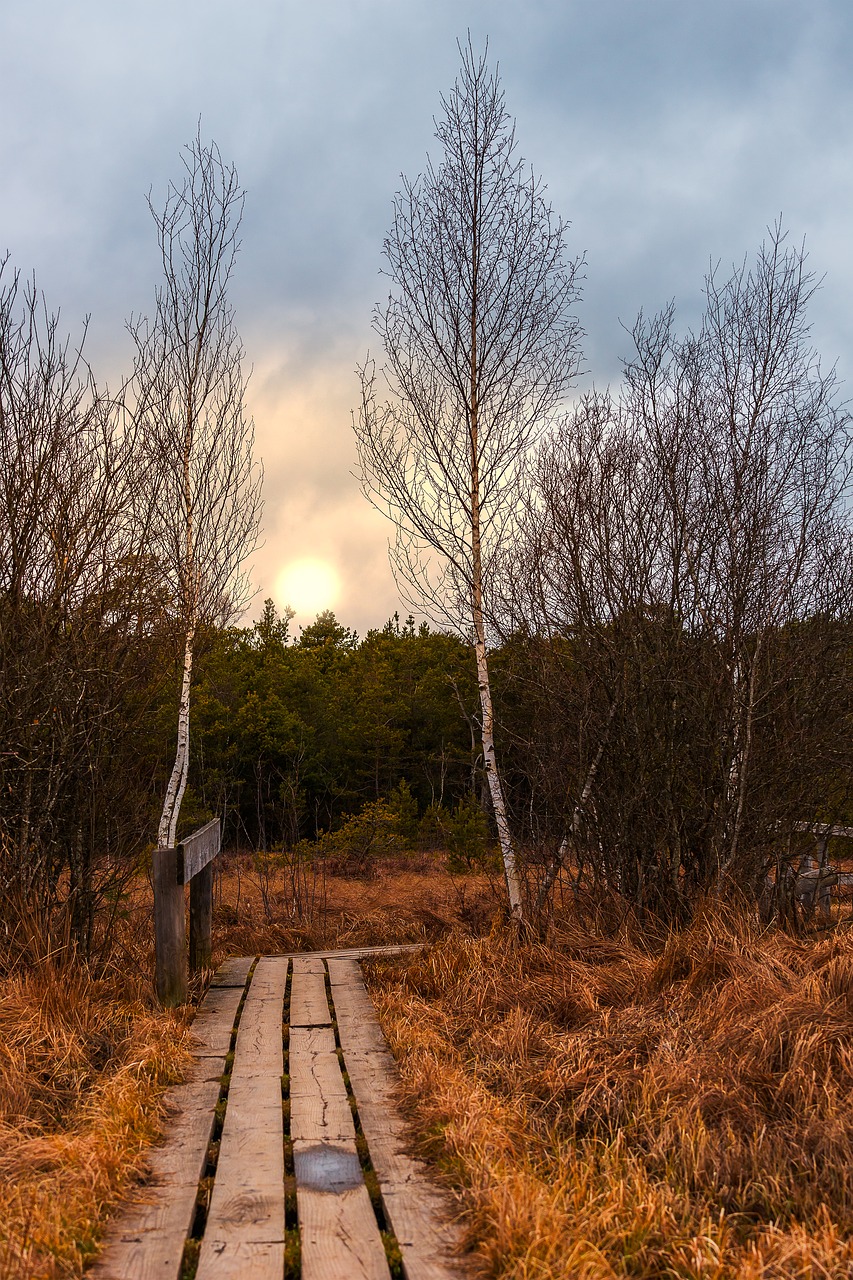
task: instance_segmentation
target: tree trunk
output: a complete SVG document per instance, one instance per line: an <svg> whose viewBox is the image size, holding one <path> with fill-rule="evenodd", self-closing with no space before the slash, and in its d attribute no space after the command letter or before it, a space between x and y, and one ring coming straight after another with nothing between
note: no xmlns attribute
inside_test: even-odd
<svg viewBox="0 0 853 1280"><path fill-rule="evenodd" d="M523 917L521 892L514 845L509 827L503 790L494 745L494 718L488 666L482 598L482 558L480 512L478 391L478 309L477 277L479 264L477 230L479 185L475 183L474 232L472 245L473 285L471 319L469 427L470 431L472 574L472 617L474 629L478 687L481 707L483 758L501 849L511 913L514 920L520 922Z"/></svg>
<svg viewBox="0 0 853 1280"><path fill-rule="evenodd" d="M732 808L735 814L731 820L729 846L720 870L720 880L736 867L743 824L748 776L752 745L756 698L757 670L764 635L759 635L750 665L745 699L739 694L745 680L739 659L734 673L738 702L734 733L735 745L728 781L728 800L727 809L730 817Z"/></svg>
<svg viewBox="0 0 853 1280"><path fill-rule="evenodd" d="M184 664L178 719L178 730L176 756L167 790L158 830L158 846L162 848L174 847L180 810L187 782L189 754L189 726L190 696L195 625L191 624L186 634Z"/></svg>
<svg viewBox="0 0 853 1280"><path fill-rule="evenodd" d="M602 760L609 736L610 728L615 715L617 704L615 698L611 704L606 727L593 760L588 771L580 798L574 807L571 825L571 836L565 835L562 840L556 856L543 879L536 900L536 910L537 914L542 910L548 895L559 873L565 864L565 859L569 850L570 838L573 850L577 851L581 821L590 798L597 773Z"/></svg>

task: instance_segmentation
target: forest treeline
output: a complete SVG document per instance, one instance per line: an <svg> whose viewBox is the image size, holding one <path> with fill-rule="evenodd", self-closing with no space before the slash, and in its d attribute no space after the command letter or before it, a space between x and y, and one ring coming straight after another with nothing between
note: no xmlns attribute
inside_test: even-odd
<svg viewBox="0 0 853 1280"><path fill-rule="evenodd" d="M252 850L285 849L347 828L347 820L382 801L398 822L374 831L373 855L399 848L453 847L457 869L487 861L494 842L477 724L478 694L471 647L450 634L396 618L360 639L327 612L294 637L270 600L253 626L216 631L206 638L199 661L194 746L186 822L191 825L213 813L223 814L230 843ZM731 759L721 752L729 712L714 639L690 634L673 614L627 611L616 620L587 632L546 637L518 629L492 650L499 741L513 826L534 895L553 880L569 830L573 839L571 878L591 890L618 887L627 900L667 916L719 886L719 851L731 788ZM769 873L797 868L808 844L791 834L800 822L851 821L853 628L846 622L817 617L778 628L764 640L761 705L753 729L741 851L732 868L746 895L758 897Z"/></svg>
<svg viewBox="0 0 853 1280"><path fill-rule="evenodd" d="M263 851L290 847L338 828L367 804L388 800L404 786L409 836L414 846L416 826L430 809L450 811L479 787L479 754L475 730L476 686L470 648L456 637L395 617L361 639L326 611L291 637L287 614L281 617L268 599L258 620L250 626L209 631L202 643L194 695L194 726L190 779L184 822L191 825L212 812L224 816L226 840L236 847Z"/></svg>
<svg viewBox="0 0 853 1280"><path fill-rule="evenodd" d="M807 314L818 283L778 223L751 260L706 274L700 323L679 331L673 305L636 321L619 385L569 396L580 367L579 282L584 260L566 255L567 227L544 200L542 185L519 156L498 75L469 45L436 133L443 155L417 182L404 181L384 249L392 291L374 317L386 363L364 362L354 424L363 489L396 525L392 560L402 595L431 625L393 619L360 639L328 613L294 636L269 602L255 624L235 625L246 599L244 561L257 536L260 485L239 340L228 298L244 198L234 170L198 138L184 152L184 176L154 218L164 273L151 317L130 319L134 367L116 394L97 384L78 343L66 338L35 287L0 263L0 876L9 933L60 907L85 952L147 850L218 814L229 846L254 852L299 848L301 858L360 843L371 824L403 848L444 846L461 868L498 853L513 920L546 920L558 885L670 921L688 919L704 895L734 892L782 920L797 920L797 878L815 842L800 828L852 820L853 430L835 369L821 366Z"/></svg>

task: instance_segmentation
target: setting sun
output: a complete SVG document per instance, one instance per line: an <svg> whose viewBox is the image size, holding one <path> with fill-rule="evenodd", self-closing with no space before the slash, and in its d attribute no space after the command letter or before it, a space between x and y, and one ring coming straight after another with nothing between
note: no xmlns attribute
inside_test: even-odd
<svg viewBox="0 0 853 1280"><path fill-rule="evenodd" d="M340 592L340 580L334 568L326 561L314 558L302 558L292 562L283 569L277 580L277 594L282 605L290 605L298 615L312 615L335 606Z"/></svg>

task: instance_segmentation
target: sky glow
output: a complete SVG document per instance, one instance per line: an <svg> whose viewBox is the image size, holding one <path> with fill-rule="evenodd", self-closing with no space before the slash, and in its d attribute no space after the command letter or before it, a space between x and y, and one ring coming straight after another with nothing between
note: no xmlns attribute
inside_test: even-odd
<svg viewBox="0 0 853 1280"><path fill-rule="evenodd" d="M0 8L0 248L25 275L32 272L74 338L91 315L86 351L98 378L115 387L130 368L131 348L123 325L130 313L150 313L158 277L157 246L145 194L159 207L169 179L180 175L179 149L201 128L236 165L248 195L232 298L253 375L248 396L266 476L263 546L254 559L255 597L248 617L258 616L265 595L278 596L282 565L311 557L334 567L341 586L333 606L342 622L363 633L402 608L386 561L390 527L366 502L358 489L350 414L359 399L355 368L369 353L381 357L371 325L372 306L387 295L381 252L401 171L414 178L436 149L432 121L458 70L457 38L488 39L501 73L521 152L545 181L556 211L570 221L567 252L587 255L586 281L578 315L585 332L583 386L616 381L637 311L655 312L674 297L681 326L698 316L702 278L712 260L725 268L753 252L780 213L794 240L805 238L812 269L826 280L811 309L817 349L849 382L853 347L853 245L848 224L853 200L853 7L848 0L642 0L406 0L335 0L313 7L290 0L193 0L128 7L101 0L6 0Z"/></svg>
<svg viewBox="0 0 853 1280"><path fill-rule="evenodd" d="M290 563L281 572L276 582L275 602L282 609L288 605L294 610L296 623L304 625L311 621L319 612L335 608L340 595L340 580L332 565L324 561L313 558L304 558Z"/></svg>

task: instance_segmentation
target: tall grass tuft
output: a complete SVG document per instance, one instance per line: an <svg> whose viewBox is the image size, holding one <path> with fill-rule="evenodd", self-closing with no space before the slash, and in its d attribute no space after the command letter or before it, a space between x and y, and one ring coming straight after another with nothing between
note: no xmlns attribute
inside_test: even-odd
<svg viewBox="0 0 853 1280"><path fill-rule="evenodd" d="M7 1280L52 1280L79 1276L96 1251L106 1213L130 1181L144 1172L144 1148L159 1135L160 1099L166 1085L179 1080L189 1060L190 1035L185 1016L154 1011L148 980L140 966L95 977L69 953L0 977L0 1274Z"/></svg>
<svg viewBox="0 0 853 1280"><path fill-rule="evenodd" d="M461 1188L480 1275L531 1280L549 1277L700 1277L704 1280L799 1280L853 1276L853 939L846 931L818 939L794 939L777 932L761 932L730 908L709 906L685 930L654 939L627 925L615 936L569 923L559 927L553 945L521 944L499 930L480 940L456 935L408 961L372 967L372 991L402 1070L421 1151L439 1162L452 1183Z"/></svg>

